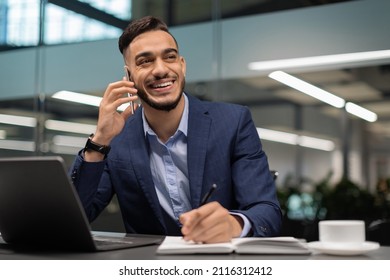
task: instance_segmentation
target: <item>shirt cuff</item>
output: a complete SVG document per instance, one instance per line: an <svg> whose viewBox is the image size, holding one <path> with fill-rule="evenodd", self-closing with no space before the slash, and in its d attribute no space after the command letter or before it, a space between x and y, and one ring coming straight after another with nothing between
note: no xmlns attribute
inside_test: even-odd
<svg viewBox="0 0 390 280"><path fill-rule="evenodd" d="M244 215L240 213L234 212L228 212L232 215L235 215L241 217L244 223L242 231L240 236L238 237L246 237L250 231L252 227L250 222L248 218Z"/></svg>

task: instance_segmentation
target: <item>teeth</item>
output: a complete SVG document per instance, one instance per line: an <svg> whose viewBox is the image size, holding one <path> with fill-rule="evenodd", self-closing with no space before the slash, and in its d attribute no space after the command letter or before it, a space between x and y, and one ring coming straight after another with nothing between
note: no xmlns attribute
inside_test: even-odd
<svg viewBox="0 0 390 280"><path fill-rule="evenodd" d="M155 88L160 88L169 86L173 84L173 82L168 82L164 83L152 86Z"/></svg>

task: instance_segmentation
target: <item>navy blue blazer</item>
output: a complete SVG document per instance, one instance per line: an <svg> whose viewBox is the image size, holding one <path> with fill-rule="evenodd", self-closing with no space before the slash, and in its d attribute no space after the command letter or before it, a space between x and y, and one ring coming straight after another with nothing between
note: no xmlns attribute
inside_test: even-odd
<svg viewBox="0 0 390 280"><path fill-rule="evenodd" d="M193 208L199 207L201 199L214 182L218 187L209 201L215 200L230 211L243 213L251 221L253 236L278 236L281 226L281 212L273 179L269 171L267 156L263 150L257 131L248 108L239 105L223 103L201 101L187 94L189 101L188 146L188 165L191 202ZM88 218L92 222L109 203L115 193L120 207L125 228L128 233L175 235L180 234L180 229L160 206L155 189L149 164L149 154L143 127L141 110L137 110L134 115L128 119L123 130L111 143L111 150L106 160L96 163L84 162L80 152L77 157L70 172Z"/></svg>

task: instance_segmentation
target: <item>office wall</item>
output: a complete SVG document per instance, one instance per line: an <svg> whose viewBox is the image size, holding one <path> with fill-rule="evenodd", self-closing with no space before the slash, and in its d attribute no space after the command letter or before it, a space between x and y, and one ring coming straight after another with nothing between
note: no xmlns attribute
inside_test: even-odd
<svg viewBox="0 0 390 280"><path fill-rule="evenodd" d="M225 20L218 22L204 23L171 28L180 45L181 52L186 58L188 65L187 81L191 82L255 76L260 74L247 68L248 63L255 61L363 51L390 49L390 39L386 26L390 26L390 18L388 14L390 7L390 1L382 0L349 1L338 5L328 5ZM49 46L42 49L25 49L0 53L0 98L9 98L34 95L37 81L41 82L41 91L48 94L65 89L86 92L102 92L109 81L122 78L123 64L117 45L117 39L58 46ZM215 36L221 39L220 50L215 50L213 44ZM215 30L221 30L221 35L215 34ZM378 63L371 60L368 65ZM220 59L216 59L215 55L220 55ZM222 65L214 66L219 61Z"/></svg>
<svg viewBox="0 0 390 280"><path fill-rule="evenodd" d="M386 28L390 23L388 13L390 9L390 1L382 0L365 0L347 2L334 5L328 5L280 12L228 20L222 23L222 44L223 78L255 76L257 74L247 68L249 62L258 61L345 53L387 49L390 49L390 37ZM359 64L339 65L340 69L344 66L360 66ZM324 69L335 66L331 65L311 69ZM375 60L368 63L376 64Z"/></svg>

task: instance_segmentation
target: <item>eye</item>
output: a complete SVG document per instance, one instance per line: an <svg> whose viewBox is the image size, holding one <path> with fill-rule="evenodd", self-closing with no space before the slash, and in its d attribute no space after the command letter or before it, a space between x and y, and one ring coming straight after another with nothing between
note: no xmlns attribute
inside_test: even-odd
<svg viewBox="0 0 390 280"><path fill-rule="evenodd" d="M137 61L137 65L141 66L144 65L150 64L152 61L152 59L148 58L143 58Z"/></svg>
<svg viewBox="0 0 390 280"><path fill-rule="evenodd" d="M177 56L176 54L172 53L170 55L169 53L166 57L167 60L172 61L176 60Z"/></svg>

